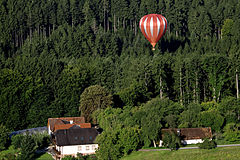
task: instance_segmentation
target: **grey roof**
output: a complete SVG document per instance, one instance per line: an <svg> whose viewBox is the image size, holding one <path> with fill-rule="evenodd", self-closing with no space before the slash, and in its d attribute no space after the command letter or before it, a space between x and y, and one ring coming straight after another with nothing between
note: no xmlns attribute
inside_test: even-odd
<svg viewBox="0 0 240 160"><path fill-rule="evenodd" d="M92 144L93 144L95 139L98 134L98 130L97 132L96 128L77 128L73 127L69 129L59 130L58 129L55 133L56 143L58 146L77 145Z"/></svg>
<svg viewBox="0 0 240 160"><path fill-rule="evenodd" d="M46 126L42 127L32 128L21 130L15 131L10 133L10 137L14 135L21 134L30 134L30 135L38 133L45 133L46 131L46 134L48 130Z"/></svg>

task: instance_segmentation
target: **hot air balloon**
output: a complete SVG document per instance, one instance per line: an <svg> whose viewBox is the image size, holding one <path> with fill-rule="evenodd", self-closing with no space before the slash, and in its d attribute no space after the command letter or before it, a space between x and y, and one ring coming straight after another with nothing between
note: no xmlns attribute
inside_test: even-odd
<svg viewBox="0 0 240 160"><path fill-rule="evenodd" d="M139 23L139 28L140 26L141 31L146 38L151 44L153 46L152 50L155 50L155 46L156 44L165 33L167 29L167 21L165 17L159 14L149 14L142 17Z"/></svg>

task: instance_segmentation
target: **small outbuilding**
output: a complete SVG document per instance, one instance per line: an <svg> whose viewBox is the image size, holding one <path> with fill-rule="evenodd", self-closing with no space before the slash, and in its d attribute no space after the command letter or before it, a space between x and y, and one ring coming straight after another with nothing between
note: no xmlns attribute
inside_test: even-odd
<svg viewBox="0 0 240 160"><path fill-rule="evenodd" d="M209 127L206 128L178 128L180 129L175 128L163 129L161 131L161 137L165 136L164 135L164 133L173 133L179 136L181 140L181 141L184 145L189 144L193 144L202 143L205 138L211 139L212 137L212 135L211 128ZM160 140L160 144L159 146L161 147L163 142L164 141Z"/></svg>

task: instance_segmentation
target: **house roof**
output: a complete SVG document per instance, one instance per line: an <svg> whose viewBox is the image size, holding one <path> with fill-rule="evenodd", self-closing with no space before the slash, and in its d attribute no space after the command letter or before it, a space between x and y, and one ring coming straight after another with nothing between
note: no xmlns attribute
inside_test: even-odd
<svg viewBox="0 0 240 160"><path fill-rule="evenodd" d="M79 124L63 124L55 125L54 128L53 132L54 130L54 132L58 130L64 129L68 129L74 126L78 126L80 128L91 128L91 123L81 123Z"/></svg>
<svg viewBox="0 0 240 160"><path fill-rule="evenodd" d="M212 134L211 129L210 127L206 128L187 128L175 129L177 128L171 129L163 129L161 130L163 135L164 135L164 131L166 134L166 132L168 133L173 132L177 134L179 134L179 135L183 140L200 139L208 138L212 138Z"/></svg>
<svg viewBox="0 0 240 160"><path fill-rule="evenodd" d="M85 123L85 118L83 117L62 117L60 118L49 118L48 121L48 128L50 125L50 130L53 132L57 130L56 128L62 129L66 129L71 127L74 125L70 125L70 121L74 122L71 124L80 124ZM64 126L65 125L67 126Z"/></svg>
<svg viewBox="0 0 240 160"><path fill-rule="evenodd" d="M62 130L58 130L55 132L56 144L59 146L78 145L91 144L93 144L95 139L98 134L97 129L95 128L78 128L76 125L72 127L71 128Z"/></svg>

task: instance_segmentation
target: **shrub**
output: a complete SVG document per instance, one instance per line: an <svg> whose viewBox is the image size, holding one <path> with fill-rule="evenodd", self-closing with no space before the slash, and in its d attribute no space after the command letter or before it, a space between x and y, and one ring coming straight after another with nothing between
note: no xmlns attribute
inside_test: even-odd
<svg viewBox="0 0 240 160"><path fill-rule="evenodd" d="M70 155L66 155L68 156L65 156L61 159L64 160L76 160L78 159Z"/></svg>
<svg viewBox="0 0 240 160"><path fill-rule="evenodd" d="M9 134L8 136L9 132L9 131L4 125L0 124L0 151L6 149L7 147L7 145L9 141Z"/></svg>
<svg viewBox="0 0 240 160"><path fill-rule="evenodd" d="M33 138L31 137L33 136L28 135L24 135L22 141L21 140L21 145L20 150L21 152L18 158L20 160L29 160L33 159L35 151L36 151L36 146Z"/></svg>
<svg viewBox="0 0 240 160"><path fill-rule="evenodd" d="M97 158L95 154L93 154L91 155L84 156L86 157L86 160L97 160Z"/></svg>
<svg viewBox="0 0 240 160"><path fill-rule="evenodd" d="M32 136L37 147L37 149L42 149L46 147L50 144L50 135L49 137L48 133L39 133L32 135Z"/></svg>
<svg viewBox="0 0 240 160"><path fill-rule="evenodd" d="M84 157L81 153L77 153L77 160L85 160L85 155Z"/></svg>
<svg viewBox="0 0 240 160"><path fill-rule="evenodd" d="M204 111L200 113L200 117L199 117L201 126L206 127L212 127L210 128L214 131L220 131L222 126L224 122L224 117L222 116L221 115L217 110L207 110L209 111Z"/></svg>
<svg viewBox="0 0 240 160"><path fill-rule="evenodd" d="M83 156L81 153L77 153L77 157L71 156L72 155L65 156L61 159L64 160L97 160L96 155L92 154L94 155L87 155Z"/></svg>
<svg viewBox="0 0 240 160"><path fill-rule="evenodd" d="M21 147L21 143L24 136L25 135L19 134L17 135L12 136L11 141L12 146L13 144L14 149L17 149Z"/></svg>
<svg viewBox="0 0 240 160"><path fill-rule="evenodd" d="M211 149L216 148L217 145L215 141L213 140L205 139L203 143L199 143L198 146L200 149Z"/></svg>
<svg viewBox="0 0 240 160"><path fill-rule="evenodd" d="M232 123L227 124L224 128L224 132L223 135L225 140L228 141L232 142L239 141L240 141L240 132L239 127L240 129L240 123L238 124Z"/></svg>
<svg viewBox="0 0 240 160"><path fill-rule="evenodd" d="M164 146L171 149L172 150L177 150L180 146L181 142L179 137L174 133L164 133L163 136L163 146Z"/></svg>
<svg viewBox="0 0 240 160"><path fill-rule="evenodd" d="M13 153L9 153L5 155L4 154L3 159L0 160L15 160L16 159L16 155Z"/></svg>

